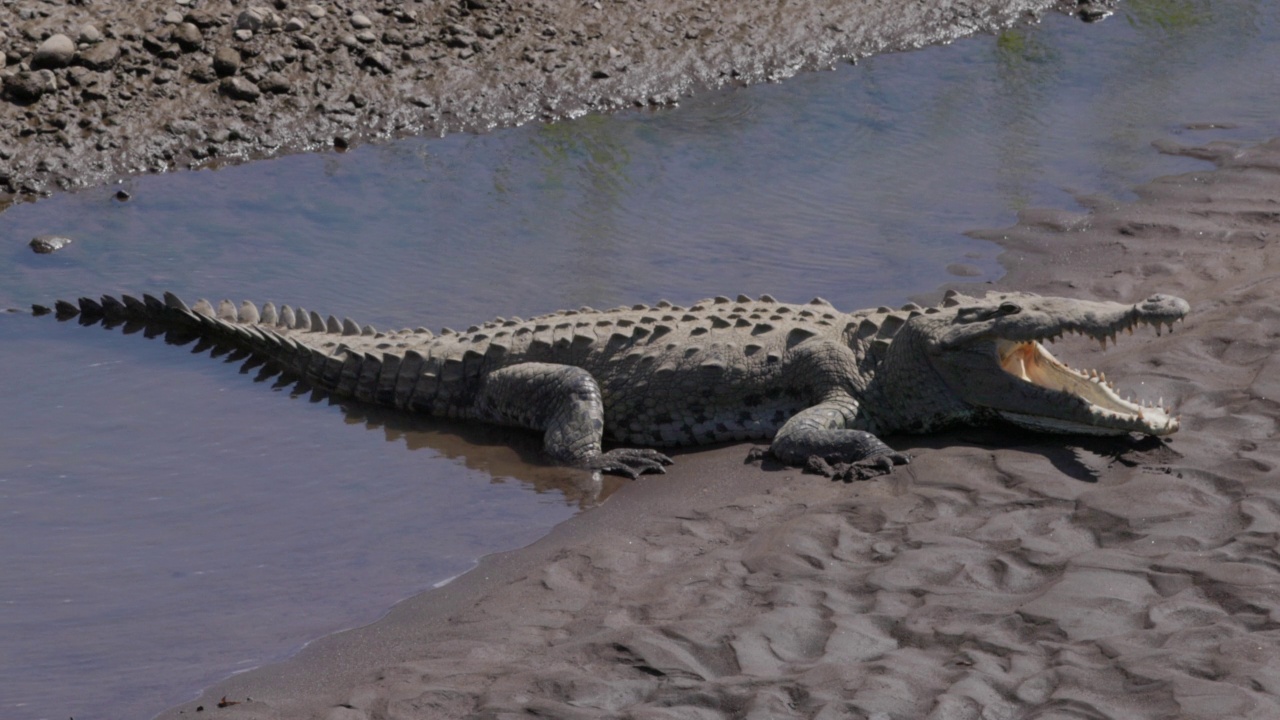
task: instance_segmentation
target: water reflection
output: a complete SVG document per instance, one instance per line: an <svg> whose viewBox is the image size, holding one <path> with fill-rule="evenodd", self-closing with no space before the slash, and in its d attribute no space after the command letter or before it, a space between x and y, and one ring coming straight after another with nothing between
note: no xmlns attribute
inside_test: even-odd
<svg viewBox="0 0 1280 720"><path fill-rule="evenodd" d="M617 481L606 482L589 472L547 463L541 449L541 437L529 431L447 419L441 419L337 397L313 387L283 366L253 355L241 347L221 339L202 336L196 330L135 316L113 317L94 312L57 311L56 321L100 328L162 342L168 346L188 349L190 354L220 360L223 364L238 365L238 373L257 383L269 383L272 390L287 392L288 397L341 408L347 425L364 424L368 430L383 430L387 442L402 443L410 450L432 450L434 455L458 462L469 469L485 473L500 482L509 479L519 481L538 494L553 493L579 510L597 505L622 484ZM157 299L143 296L148 305L158 303Z"/></svg>
<svg viewBox="0 0 1280 720"><path fill-rule="evenodd" d="M1132 27L1163 35L1184 32L1211 21L1212 12L1206 0L1132 0L1128 5L1124 16Z"/></svg>
<svg viewBox="0 0 1280 720"><path fill-rule="evenodd" d="M993 47L999 114L996 119L1004 129L1000 143L995 148L999 162L995 184L1008 209L1017 213L1033 203L1035 180L1043 173L1043 164L1036 157L1036 150L1045 130L1046 119L1041 112L1052 85L1050 81L1054 66L1062 60L1061 54L1038 33L1026 28L1012 28L1000 33Z"/></svg>
<svg viewBox="0 0 1280 720"><path fill-rule="evenodd" d="M528 431L466 422L441 420L347 400L336 401L313 392L310 397L314 402L327 401L342 407L347 425L363 425L370 431L382 431L386 441L402 445L411 451L426 450L489 476L496 483L516 481L538 494L550 494L579 509L586 509L597 505L628 482L623 478L612 475L594 479L590 473L547 463L542 451L540 437Z"/></svg>

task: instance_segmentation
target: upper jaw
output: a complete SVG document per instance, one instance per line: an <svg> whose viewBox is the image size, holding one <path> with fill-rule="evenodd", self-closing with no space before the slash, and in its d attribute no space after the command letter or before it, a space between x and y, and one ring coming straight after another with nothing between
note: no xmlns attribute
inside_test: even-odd
<svg viewBox="0 0 1280 720"><path fill-rule="evenodd" d="M1165 328L1172 332L1175 323L1183 320L1189 311L1189 304L1181 298L1165 295L1154 295L1127 308L1110 303L1079 302L1079 311L1064 316L1048 326L1032 321L1021 327L1022 323L1015 322L999 333L1000 339L1027 341L1054 341L1066 335L1084 335L1098 341L1104 351L1109 340L1113 345L1122 331L1131 335L1135 327L1146 325L1154 327L1157 335L1161 335Z"/></svg>
<svg viewBox="0 0 1280 720"><path fill-rule="evenodd" d="M1114 343L1121 332L1131 333L1136 326L1152 325L1160 335L1165 327L1171 330L1176 322L1183 320L1189 311L1189 304L1183 299L1173 296L1158 294L1132 305L1061 298L1035 298L1034 304L1023 312L976 323L954 325L943 334L938 343L941 349L951 349L983 338L1017 341L1053 341L1069 334L1086 335L1100 342L1104 350L1108 340Z"/></svg>

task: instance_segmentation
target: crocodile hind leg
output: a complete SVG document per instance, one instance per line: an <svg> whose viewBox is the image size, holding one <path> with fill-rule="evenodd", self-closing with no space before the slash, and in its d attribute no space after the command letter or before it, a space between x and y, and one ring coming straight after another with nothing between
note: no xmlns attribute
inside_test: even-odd
<svg viewBox="0 0 1280 720"><path fill-rule="evenodd" d="M480 418L491 422L527 428L544 432L544 450L555 462L634 478L645 472L664 472L663 466L672 462L666 455L650 449L616 449L603 452L604 409L600 389L594 378L586 370L573 366L532 362L518 364L487 373L475 401Z"/></svg>
<svg viewBox="0 0 1280 720"><path fill-rule="evenodd" d="M835 399L807 408L789 419L775 436L770 447L770 453L783 463L802 467L820 474L845 479L865 479L890 472L894 466L909 463L909 457L893 450L872 433L848 428L853 414L851 409L852 401Z"/></svg>

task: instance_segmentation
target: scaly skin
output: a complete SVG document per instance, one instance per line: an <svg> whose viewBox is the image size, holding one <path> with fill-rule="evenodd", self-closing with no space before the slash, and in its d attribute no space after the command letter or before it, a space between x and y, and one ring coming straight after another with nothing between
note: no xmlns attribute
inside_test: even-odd
<svg viewBox="0 0 1280 720"><path fill-rule="evenodd" d="M671 460L653 449L602 449L604 440L650 448L771 439L770 452L782 462L830 472L832 464L851 464L852 474L863 477L884 472L908 460L879 441L877 433L929 431L999 419L1050 432L1169 434L1179 427L1169 411L1122 401L1103 379L1059 365L1038 342L1076 331L1105 341L1138 324L1170 327L1189 311L1185 300L1159 294L1135 306L1002 292L978 299L949 292L942 306L840 312L819 298L805 305L782 304L771 298L713 298L684 309L667 303L602 311L585 308L525 320L501 318L463 332L383 331L285 306L199 302L190 308L175 296L58 302L57 316L107 324L134 323L243 353L268 376L279 372L329 394L411 411L526 428L543 433L545 452L557 463L628 475L660 470Z"/></svg>

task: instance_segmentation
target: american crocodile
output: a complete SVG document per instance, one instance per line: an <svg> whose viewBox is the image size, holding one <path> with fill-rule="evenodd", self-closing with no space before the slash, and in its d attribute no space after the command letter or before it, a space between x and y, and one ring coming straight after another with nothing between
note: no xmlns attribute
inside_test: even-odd
<svg viewBox="0 0 1280 720"><path fill-rule="evenodd" d="M462 332L417 330L385 331L289 306L198 302L190 307L174 295L58 301L53 311L59 318L166 333L170 342L198 341L203 348L228 350L263 372L334 395L411 411L525 428L543 433L545 453L556 463L631 476L662 469L671 460L654 449L602 449L604 441L647 448L772 439L769 452L783 463L865 476L886 472L908 459L885 445L876 435L897 432L923 433L950 426L1001 420L1036 430L1062 433L1167 435L1176 431L1180 422L1166 407L1127 400L1099 372L1075 370L1055 359L1043 343L1078 333L1106 343L1142 324L1169 329L1190 310L1183 299L1159 294L1133 305L1013 293L991 293L980 299L949 291L939 307L908 306L842 313L820 298L806 304L785 304L768 297L716 297L685 308L665 302L599 311L583 307L525 320L500 318Z"/></svg>

